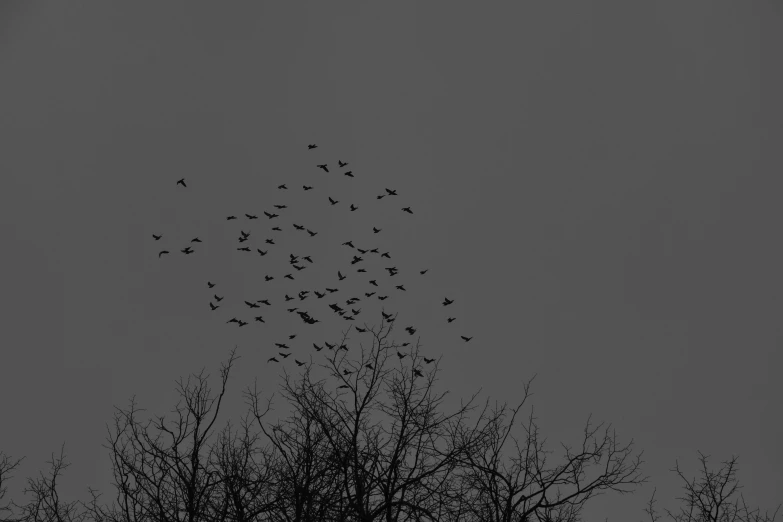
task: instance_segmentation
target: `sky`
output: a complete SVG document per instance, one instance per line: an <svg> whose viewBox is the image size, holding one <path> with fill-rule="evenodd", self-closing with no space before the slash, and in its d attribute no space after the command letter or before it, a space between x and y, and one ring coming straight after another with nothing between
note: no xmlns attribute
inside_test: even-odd
<svg viewBox="0 0 783 522"><path fill-rule="evenodd" d="M64 442L69 467L59 490L67 498L88 500L87 485L113 499L109 456L104 444L115 407L127 407L131 395L152 414L166 414L177 404L176 380L205 369L216 389L219 365L236 345L240 361L233 371L219 426L247 411L240 394L256 378L267 396L278 390L282 366L265 362L293 332L295 358L319 361L309 342L338 338L348 323L306 301L322 324L307 326L280 306L282 293L337 284L336 271L348 266L345 294L364 292L344 241L389 252L392 259L366 258L390 297L383 306L399 313L395 336L402 341L419 340L424 355L441 358L438 390L448 390L452 406L481 389L481 399L517 404L530 377L537 423L557 464L562 444L577 444L588 416L615 427L619 442L634 441L650 480L632 496L604 495L587 502L585 520L640 520L654 487L659 508L678 509L683 483L672 470L677 461L688 478L700 478L697 449L710 456L712 470L736 454L746 501L771 513L782 500L783 466L781 406L783 250L780 245L783 89L777 50L783 48L783 11L773 2L688 1L448 2L3 2L0 8L0 197L3 291L0 307L0 451L23 460L6 497L21 503L25 477L38 475ZM268 320L241 328L224 321L231 316L253 317L242 301L268 299L276 306L261 311ZM287 287L288 252L311 256L315 262ZM357 321L378 326L380 303L366 300ZM261 213L285 203L279 233ZM251 230L250 253L236 251L238 230ZM254 250L275 236L276 250L262 259ZM227 297L215 312L207 305L215 291ZM395 289L382 266L398 266ZM291 221L307 226L319 235L292 230ZM179 253L197 235L193 256ZM388 187L399 195L375 199Z"/></svg>

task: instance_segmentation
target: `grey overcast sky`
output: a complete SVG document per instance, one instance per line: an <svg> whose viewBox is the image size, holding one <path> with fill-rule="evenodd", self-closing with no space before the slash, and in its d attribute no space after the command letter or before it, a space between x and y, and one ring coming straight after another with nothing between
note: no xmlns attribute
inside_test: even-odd
<svg viewBox="0 0 783 522"><path fill-rule="evenodd" d="M152 413L168 413L176 403L175 380L206 367L217 387L218 367L235 344L242 358L232 377L221 426L245 411L240 394L256 375L267 396L277 389L281 367L265 362L289 333L299 333L292 351L301 359L314 356L310 339L335 338L348 323L309 309L325 323L309 328L279 309L283 286L287 252L311 255L317 263L296 276L312 289L332 285L350 252L344 241L389 251L392 260L368 260L388 289L387 309L400 311L396 336L420 339L425 356L442 356L439 386L456 401L483 387L481 398L518 402L524 381L536 374L531 402L555 463L562 453L559 443L576 444L587 417L613 424L622 443L634 438L651 481L632 496L606 495L588 502L585 520L636 521L655 486L660 508L676 509L683 482L670 470L677 459L689 478L698 476L698 449L711 456L713 470L734 454L748 504L772 511L783 498L781 349L783 304L781 74L782 8L770 1L366 2L4 1L0 7L0 165L3 296L0 306L0 450L25 460L8 492L17 502L26 476L35 476L64 441L70 463L61 488L66 497L87 499L88 484L113 497L105 438L115 405L125 407L132 394ZM273 299L278 307L260 311L270 320L240 329L224 322L230 315L252 316L241 300ZM283 232L273 232L262 212L284 203ZM394 265L409 292L396 291L380 267ZM238 229L252 230L250 255L236 250ZM379 304L363 303L362 321L377 325ZM254 251L276 233L275 255L262 259ZM203 240L192 256L178 252L196 235ZM206 305L214 292L227 297L215 313ZM319 232L312 238L289 227L291 220ZM376 200L386 186L400 195ZM419 329L413 338L401 330L409 324ZM447 310L440 305L443 296L456 300ZM173 254L157 259L164 244Z"/></svg>

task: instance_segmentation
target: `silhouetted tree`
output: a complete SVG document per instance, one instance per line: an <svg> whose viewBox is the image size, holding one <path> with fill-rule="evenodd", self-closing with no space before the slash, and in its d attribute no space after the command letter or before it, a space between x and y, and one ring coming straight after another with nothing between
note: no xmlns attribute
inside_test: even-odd
<svg viewBox="0 0 783 522"><path fill-rule="evenodd" d="M741 488L736 477L737 470L736 466L737 458L733 456L730 461L725 461L723 468L716 473L707 469L708 456L699 452L703 478L697 485L695 477L691 482L686 478L680 470L677 461L673 470L685 481L686 496L677 498L686 504L680 508L680 512L676 514L666 509L666 513L674 522L773 522L776 518L781 506L780 504L771 517L765 512L762 518L759 507L750 512L742 494L732 503L729 499ZM655 489L644 511L650 516L651 522L655 522L660 519L654 510L655 494Z"/></svg>

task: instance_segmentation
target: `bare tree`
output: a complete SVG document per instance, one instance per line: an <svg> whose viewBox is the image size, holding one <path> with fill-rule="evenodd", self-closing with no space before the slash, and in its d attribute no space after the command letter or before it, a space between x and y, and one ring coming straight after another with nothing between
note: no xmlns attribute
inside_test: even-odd
<svg viewBox="0 0 783 522"><path fill-rule="evenodd" d="M609 490L624 494L633 491L622 486L632 487L648 480L640 475L641 453L633 460L629 460L633 441L624 447L618 447L614 431L610 437L608 426L601 437L594 437L602 425L592 429L588 418L581 447L577 452L562 444L565 451L565 463L546 470L546 455L553 452L544 450L545 441L540 441L532 410L525 429L526 435L523 446L511 433L515 417L530 395L530 385L535 376L524 386L524 396L520 404L511 410L510 423L503 422L508 415L507 405L494 409L489 418L489 430L485 430L484 447L461 455L463 467L460 476L468 486L468 494L461 497L465 505L476 519L503 522L543 521L576 522L580 519L580 512L590 498ZM503 449L509 438L513 439L517 454L508 467L503 458ZM587 479L587 471L591 463L600 467L597 476Z"/></svg>
<svg viewBox="0 0 783 522"><path fill-rule="evenodd" d="M4 498L7 492L6 481L10 479L11 477L10 473L16 469L24 458L24 456L14 462L4 452L0 451L0 501ZM13 511L10 506L14 503L10 501L5 505L0 507L0 512L6 512ZM5 518L1 518L2 522L10 521L13 519Z"/></svg>
<svg viewBox="0 0 783 522"><path fill-rule="evenodd" d="M725 461L723 468L716 473L707 470L708 457L699 452L703 476L702 481L697 484L695 478L689 482L680 470L677 461L673 470L685 481L686 496L677 498L684 502L686 506L680 508L680 512L675 514L667 509L665 510L669 517L676 522L773 522L776 518L781 506L780 504L770 518L766 511L763 517L759 514L760 509L749 510L742 494L732 503L729 499L741 488L736 477L736 464L738 457L733 456L730 461ZM654 508L655 498L655 489L645 511L650 516L651 522L655 522L661 518L656 513Z"/></svg>
<svg viewBox="0 0 783 522"><path fill-rule="evenodd" d="M476 428L456 428L463 425L471 401L448 416L438 412L445 394L435 395L433 389L437 369L424 375L421 371L418 345L408 353L412 365L406 365L401 358L397 369L390 362L397 344L386 342L394 324L389 322L376 331L369 328L373 335L373 346L368 350L362 346L359 360L347 360L348 351L337 348L323 367L330 373L331 379L313 380L311 363L307 365L296 383L286 374L282 392L301 418L316 424L334 473L334 484L339 485L339 495L331 498L332 514L342 520L439 520L447 496L445 489L462 453L472 451L482 432ZM348 391L329 391L334 381ZM383 414L391 421L383 423L378 417ZM458 446L455 442L458 431L462 435ZM349 339L345 332L340 347Z"/></svg>

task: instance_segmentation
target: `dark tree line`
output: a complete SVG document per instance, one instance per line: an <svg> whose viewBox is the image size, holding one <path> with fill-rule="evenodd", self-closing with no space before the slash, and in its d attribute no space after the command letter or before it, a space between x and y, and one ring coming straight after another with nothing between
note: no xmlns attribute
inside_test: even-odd
<svg viewBox="0 0 783 522"><path fill-rule="evenodd" d="M221 388L215 397L203 373L177 385L181 399L171 420L162 416L143 422L133 397L127 409L117 409L104 446L110 451L116 496L111 504L99 503L101 495L90 488L91 501L64 503L57 494L57 484L67 466L62 449L59 458L53 457L50 475L28 480L29 503L20 505L12 501L0 506L0 520L11 522L130 522L459 521L528 521L577 522L588 499L607 492L628 493L648 479L641 475L641 454L632 456L632 442L620 446L613 430L587 421L579 448L564 447L562 463L550 466L532 414L522 426L526 435L519 440L511 433L518 413L529 397L531 380L524 387L524 397L516 407L483 405L474 421L469 420L477 394L453 412L443 412L444 393L436 393L437 361L423 361L417 345L404 354L389 338L393 322L373 333L372 347L363 347L357 359L350 359L346 350L335 349L321 366L329 376L317 380L308 362L296 379L284 372L282 394L294 410L286 420L266 421L274 396L263 402L256 385L244 391L249 410L237 427L230 422L217 433L216 423L236 354L235 349L221 368ZM762 515L728 499L737 491L735 458L716 474L708 471L702 455L704 482L687 482L681 513L666 512L676 522L716 521L770 522L778 515ZM5 483L20 463L0 452L0 501L6 493ZM653 495L646 512L657 522ZM514 451L509 459L504 450L513 442Z"/></svg>

